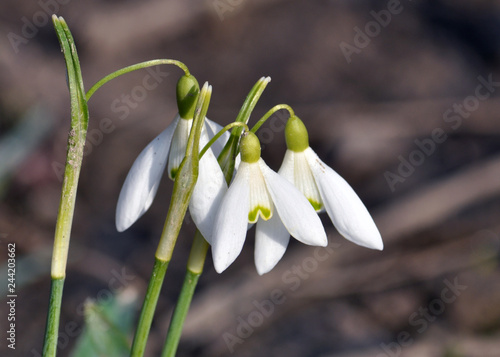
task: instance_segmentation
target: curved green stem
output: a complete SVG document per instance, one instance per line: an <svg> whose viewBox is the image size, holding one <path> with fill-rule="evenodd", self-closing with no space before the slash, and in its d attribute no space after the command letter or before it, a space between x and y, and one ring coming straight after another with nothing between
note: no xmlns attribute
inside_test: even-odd
<svg viewBox="0 0 500 357"><path fill-rule="evenodd" d="M225 175L226 181L230 182L234 168L235 157L236 157L239 151L239 141L243 127L232 129L231 135L219 156L218 160ZM270 77L261 77L253 87L247 96L239 113L235 121L236 122L241 122L247 124L250 116L255 106L266 87L270 81Z"/></svg>
<svg viewBox="0 0 500 357"><path fill-rule="evenodd" d="M230 124L229 124L219 131L203 148L200 152L200 159L211 146L227 131L231 129L236 126L240 126L246 128L244 129L248 130L248 126L244 123L238 122L234 122Z"/></svg>
<svg viewBox="0 0 500 357"><path fill-rule="evenodd" d="M136 70L163 64L172 64L177 66L183 70L187 76L190 73L186 65L179 61L170 59L157 59L143 62L126 67L116 71L106 76L93 85L89 90L86 95L87 102L95 92L101 87L105 84L113 79L122 75Z"/></svg>
<svg viewBox="0 0 500 357"><path fill-rule="evenodd" d="M291 116L295 115L293 110L289 105L285 104L281 104L273 107L252 127L251 132L255 133L267 120L272 115L279 110L285 109L289 111L290 115Z"/></svg>
<svg viewBox="0 0 500 357"><path fill-rule="evenodd" d="M199 278L202 273L209 245L198 230L197 230L188 261L186 274L180 294L171 321L163 351L161 357L174 357L176 353L182 332L182 330Z"/></svg>

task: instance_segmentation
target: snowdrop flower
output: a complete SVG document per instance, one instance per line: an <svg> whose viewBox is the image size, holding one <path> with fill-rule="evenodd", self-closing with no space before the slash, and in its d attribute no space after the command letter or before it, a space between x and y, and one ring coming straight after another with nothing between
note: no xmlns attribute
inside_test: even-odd
<svg viewBox="0 0 500 357"><path fill-rule="evenodd" d="M168 162L168 174L170 178L174 178L185 155L187 142L193 122L194 111L199 91L199 85L193 76L183 75L177 85L177 101L179 109L179 113L170 125L147 145L134 162L125 180L119 196L116 213L116 227L119 232L126 230L149 209L156 194L163 173ZM206 221L214 216L212 204L217 197L221 197L227 188L224 178L215 157L222 149L230 134L226 133L205 154L199 162L199 174L197 183L193 192L192 200L196 201L193 217L194 222L201 225ZM200 137L200 149L222 128L217 124L205 118L205 124Z"/></svg>
<svg viewBox="0 0 500 357"><path fill-rule="evenodd" d="M260 144L256 135L250 132L246 132L241 139L241 161L234 179L227 192L223 198L215 219L213 233L209 241L212 246L212 252L215 269L219 273L225 270L236 258L242 250L249 223L256 223L255 260L257 271L261 275L271 270L282 257L288 244L290 235L305 244L321 246L327 246L327 238L324 229L318 216L303 194L290 183L268 167L260 157Z"/></svg>
<svg viewBox="0 0 500 357"><path fill-rule="evenodd" d="M291 116L286 125L285 130L287 149L279 174L295 185L305 196L317 212L325 210L340 234L349 240L357 244L368 248L382 250L383 244L381 236L372 218L363 203L348 183L332 169L325 164L309 146L307 131L302 121L297 116Z"/></svg>

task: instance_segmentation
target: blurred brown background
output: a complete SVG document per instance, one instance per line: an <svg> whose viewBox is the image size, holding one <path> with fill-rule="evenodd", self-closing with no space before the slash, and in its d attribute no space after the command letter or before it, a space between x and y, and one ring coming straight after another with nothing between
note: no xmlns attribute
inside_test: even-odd
<svg viewBox="0 0 500 357"><path fill-rule="evenodd" d="M63 57L48 15L55 11L66 19L77 42L86 89L109 72L134 63L155 58L173 58L183 61L202 84L207 79L214 89L208 116L224 125L234 120L245 97L257 79L268 74L272 79L250 120L256 120L275 104L288 103L308 127L312 146L322 159L350 182L373 214L387 247L381 253L358 247L339 236L323 213L331 249L319 251L292 241L285 257L271 273L259 278L253 265L253 229L242 254L226 272L218 276L208 258L180 343L178 356L339 356L343 357L386 356L500 356L500 270L498 264L500 244L500 100L500 3L496 1L395 1L276 1L215 0L199 1L74 1L69 0L9 1L0 4L0 245L2 268L1 330L6 331L6 244L17 244L17 350L6 349L5 332L1 333L0 354L4 356L36 356L41 349L49 292L50 255L61 185L58 169L64 161L69 122L69 101ZM114 212L119 190L130 165L143 147L171 121L175 114L175 84L182 71L164 65L150 72L143 70L121 77L99 90L90 101L90 128L78 194L62 312L60 356L70 356L83 322L80 305L88 298L102 300L114 292L142 302L173 185L165 179L150 210L127 231L118 235L114 226ZM148 348L148 356L158 356L183 276L194 226L187 218L164 285ZM286 147L279 115L260 130L264 158L273 169L278 169ZM145 76L155 77L154 88L144 89Z"/></svg>

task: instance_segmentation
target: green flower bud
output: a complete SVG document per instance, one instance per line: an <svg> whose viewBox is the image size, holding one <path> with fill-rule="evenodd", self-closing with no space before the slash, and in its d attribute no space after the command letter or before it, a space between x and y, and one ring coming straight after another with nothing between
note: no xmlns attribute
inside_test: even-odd
<svg viewBox="0 0 500 357"><path fill-rule="evenodd" d="M248 131L243 134L240 143L241 160L248 163L254 163L258 161L261 155L261 149L259 140L254 133Z"/></svg>
<svg viewBox="0 0 500 357"><path fill-rule="evenodd" d="M308 133L306 128L303 122L296 116L294 115L289 118L285 127L285 133L287 148L292 151L297 152L302 152L309 147Z"/></svg>
<svg viewBox="0 0 500 357"><path fill-rule="evenodd" d="M191 75L183 75L178 81L176 90L177 102L180 117L184 119L192 119L194 115L195 108L200 91L199 85L195 77Z"/></svg>

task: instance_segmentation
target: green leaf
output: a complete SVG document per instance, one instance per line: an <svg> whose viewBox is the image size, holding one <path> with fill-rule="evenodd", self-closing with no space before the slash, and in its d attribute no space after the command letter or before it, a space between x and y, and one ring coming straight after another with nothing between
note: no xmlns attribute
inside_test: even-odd
<svg viewBox="0 0 500 357"><path fill-rule="evenodd" d="M66 262L76 197L79 176L81 167L86 136L89 118L89 114L84 89L80 66L74 41L69 29L63 18L53 15L53 22L65 59L67 69L71 106L71 121L68 142L67 157L65 166L61 199L56 227L52 271L52 278L60 278L65 276Z"/></svg>
<svg viewBox="0 0 500 357"><path fill-rule="evenodd" d="M65 59L66 63L71 104L71 127L68 137L68 145L61 197L56 225L51 270L52 285L43 351L43 357L55 357L57 352L57 340L62 297L70 239L73 218L76 199L76 194L81 166L89 116L81 72L75 45L69 29L63 18L53 15L52 19Z"/></svg>
<svg viewBox="0 0 500 357"><path fill-rule="evenodd" d="M85 304L85 326L73 352L72 357L117 357L128 356L130 352L130 343L133 330L134 317L137 306L137 301L135 293L130 290L124 290L124 291L110 299L101 303L89 300Z"/></svg>

